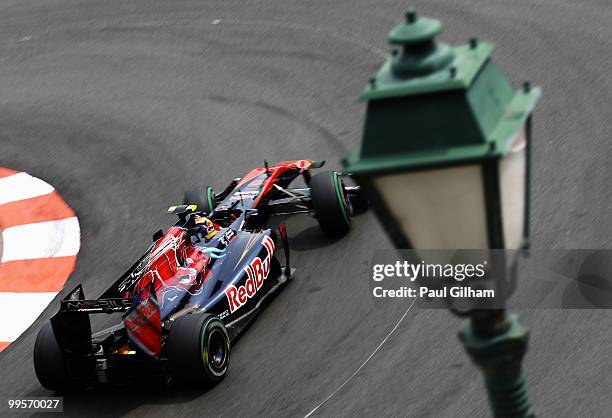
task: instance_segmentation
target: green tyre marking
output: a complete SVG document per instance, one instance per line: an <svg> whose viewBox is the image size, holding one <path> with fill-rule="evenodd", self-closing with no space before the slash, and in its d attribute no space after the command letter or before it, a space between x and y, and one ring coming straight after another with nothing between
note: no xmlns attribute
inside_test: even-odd
<svg viewBox="0 0 612 418"><path fill-rule="evenodd" d="M340 203L341 209L344 217L347 223L350 224L351 222L350 218L348 216L347 212L347 208L345 207L345 203L339 188L339 184L338 173L334 171L332 172L334 183L335 188L337 195L338 200Z"/></svg>
<svg viewBox="0 0 612 418"><path fill-rule="evenodd" d="M210 187L207 187L207 198L209 206L209 211L212 211L214 208L214 197L212 196L213 192L212 187L208 186Z"/></svg>
<svg viewBox="0 0 612 418"><path fill-rule="evenodd" d="M204 338L208 325L211 321L218 319L212 315L208 320L206 320L202 327L200 331L200 343L202 359L205 367L209 367L208 362L208 349L206 346L206 342Z"/></svg>

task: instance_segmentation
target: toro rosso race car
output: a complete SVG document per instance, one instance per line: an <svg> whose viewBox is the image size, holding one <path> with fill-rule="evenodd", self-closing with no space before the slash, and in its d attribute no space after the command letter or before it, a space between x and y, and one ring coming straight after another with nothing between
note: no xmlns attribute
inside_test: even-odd
<svg viewBox="0 0 612 418"><path fill-rule="evenodd" d="M121 386L138 376L163 386L175 380L208 385L216 383L226 375L230 358L230 344L260 309L264 300L291 277L289 247L285 224L275 229L266 228L271 216L301 213L313 213L325 235L341 235L348 232L353 214L365 210L366 204L357 186L347 186L338 172L323 172L313 175L310 170L322 167L323 162L295 160L252 170L243 177L232 181L222 193L216 194L211 187L198 187L186 192L183 205L170 207L169 212L178 216L178 221L164 233L160 229L153 237L153 242L143 256L97 299L86 299L80 284L61 301L59 312L40 330L34 347L34 364L37 377L44 387L59 392L91 387L101 382ZM116 325L92 334L89 315L94 313L121 314ZM289 184L301 175L307 187L289 189Z"/></svg>

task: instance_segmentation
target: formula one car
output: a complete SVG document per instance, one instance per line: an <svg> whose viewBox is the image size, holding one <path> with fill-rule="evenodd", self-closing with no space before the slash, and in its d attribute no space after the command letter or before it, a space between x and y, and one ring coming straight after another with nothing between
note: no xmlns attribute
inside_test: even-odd
<svg viewBox="0 0 612 418"><path fill-rule="evenodd" d="M311 170L322 166L323 162L295 160L252 170L242 178L233 180L221 194L215 194L211 187L199 187L186 192L183 205L173 206L168 211L178 216L178 221L164 233L160 230L153 235L153 242L143 256L97 299L87 300L80 284L61 301L59 312L40 330L34 348L34 366L39 381L46 388L60 392L92 387L98 383L124 385L136 376L146 377L148 383L157 382L162 387L175 380L207 385L216 383L226 375L230 357L230 345L260 309L264 301L291 277L289 246L285 224L276 229L265 228L271 216L312 212L326 235L340 235L349 231L352 215L366 208L358 186L346 186L339 172L324 172L311 175ZM89 315L95 313L122 314L117 325L92 334ZM289 184L301 175L308 187L288 189ZM277 247L283 247L283 254L279 254Z"/></svg>

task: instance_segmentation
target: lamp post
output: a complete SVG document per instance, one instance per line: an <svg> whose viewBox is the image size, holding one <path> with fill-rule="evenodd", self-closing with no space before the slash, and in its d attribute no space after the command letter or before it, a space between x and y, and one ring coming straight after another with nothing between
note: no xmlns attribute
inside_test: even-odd
<svg viewBox="0 0 612 418"><path fill-rule="evenodd" d="M468 45L452 47L435 41L435 36L443 30L440 21L417 16L413 10L408 10L404 21L390 32L388 39L394 48L390 57L370 80L360 98L368 104L362 141L358 148L342 162L346 169L370 196L372 207L396 247L420 249L515 249L528 247L529 180L530 172L531 113L540 95L540 90L526 83L516 92L491 58L492 45L471 38ZM533 416L521 368L522 358L526 351L528 332L518 323L517 316L498 309L473 311L459 335L472 359L482 370L495 416Z"/></svg>

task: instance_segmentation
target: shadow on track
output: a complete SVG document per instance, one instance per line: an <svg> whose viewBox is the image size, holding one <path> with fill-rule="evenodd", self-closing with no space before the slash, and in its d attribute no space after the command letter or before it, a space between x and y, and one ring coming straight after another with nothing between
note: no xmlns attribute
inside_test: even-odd
<svg viewBox="0 0 612 418"><path fill-rule="evenodd" d="M323 248L333 244L344 238L345 237L328 237L322 234L319 226L315 225L301 231L292 237L289 238L291 249L295 251L308 251Z"/></svg>

